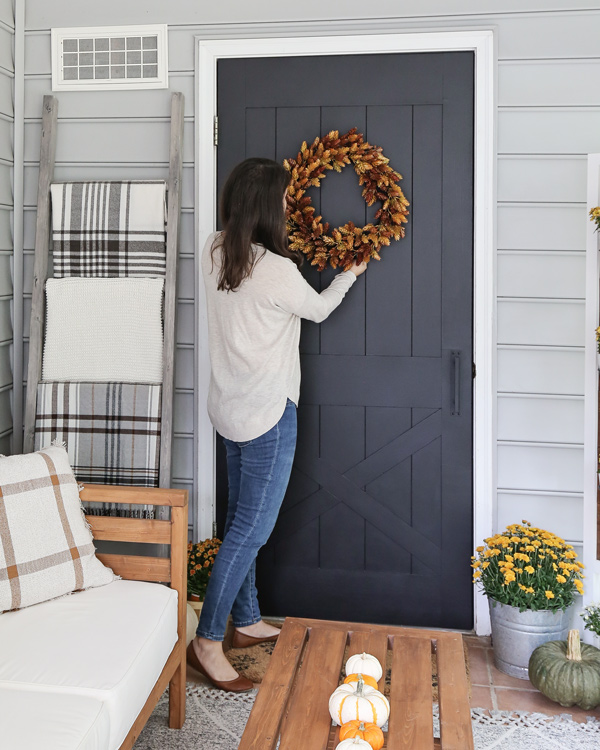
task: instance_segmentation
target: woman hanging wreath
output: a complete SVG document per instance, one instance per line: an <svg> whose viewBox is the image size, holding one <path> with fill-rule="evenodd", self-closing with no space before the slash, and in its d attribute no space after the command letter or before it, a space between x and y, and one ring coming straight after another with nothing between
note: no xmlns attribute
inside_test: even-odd
<svg viewBox="0 0 600 750"><path fill-rule="evenodd" d="M380 259L379 251L384 246L390 245L391 240L404 237L409 205L398 183L402 176L389 166L389 159L384 156L380 147L370 145L355 128L340 137L339 131L332 131L322 138L317 137L309 147L304 141L296 158L284 160L284 167L292 174L287 196L288 207L287 224L291 250L301 251L321 271L328 265L346 270L355 263L368 262L371 258ZM306 192L309 187L317 187L330 169L340 172L344 166L351 163L358 175L363 197L369 207L380 200L382 204L375 216L375 221L360 228L349 222L329 232L329 223L323 223L322 216L315 216L315 210Z"/></svg>
<svg viewBox="0 0 600 750"><path fill-rule="evenodd" d="M255 157L236 166L226 181L220 203L224 230L208 237L201 259L206 297L211 374L207 407L211 421L225 441L229 494L224 536L207 588L196 636L189 644L187 661L220 689L235 692L250 690L254 683L237 673L225 657L222 644L230 611L235 630L232 642L234 648L242 648L278 639L279 630L261 618L255 583L255 560L259 549L266 543L274 526L288 484L296 443L296 410L300 386L299 338L301 317L320 323L338 306L367 265L354 263L319 293L312 289L299 272L302 256L289 248L286 232L285 198L290 176L280 163Z"/></svg>

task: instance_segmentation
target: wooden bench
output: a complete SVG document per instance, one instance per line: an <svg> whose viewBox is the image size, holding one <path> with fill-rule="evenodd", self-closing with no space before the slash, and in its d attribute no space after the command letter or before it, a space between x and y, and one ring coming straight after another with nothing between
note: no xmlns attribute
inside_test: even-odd
<svg viewBox="0 0 600 750"><path fill-rule="evenodd" d="M329 696L340 683L340 673L346 657L365 651L375 656L385 666L387 653L391 650L390 720L384 747L388 750L474 750L462 636L457 633L295 618L287 618L285 622L247 724L238 750L273 750L280 739L279 750L295 750L300 744L313 750L333 750L338 742L339 728L332 725L328 709ZM437 665L441 738L434 740L431 653L437 655ZM385 673L378 688L384 690Z"/></svg>
<svg viewBox="0 0 600 750"><path fill-rule="evenodd" d="M86 484L80 495L83 504L96 503L116 503L170 507L170 520L144 519L86 515L95 540L146 543L158 545L170 545L168 557L141 556L130 554L97 554L98 558L124 579L168 584L178 592L178 639L164 667L147 700L119 750L131 750L164 691L169 686L169 728L180 729L185 721L186 685L186 640L188 500L188 490Z"/></svg>

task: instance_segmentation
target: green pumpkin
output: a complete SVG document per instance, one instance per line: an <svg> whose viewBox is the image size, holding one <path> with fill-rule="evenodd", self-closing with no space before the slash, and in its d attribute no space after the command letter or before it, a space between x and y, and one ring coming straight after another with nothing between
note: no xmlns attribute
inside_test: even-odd
<svg viewBox="0 0 600 750"><path fill-rule="evenodd" d="M570 630L567 641L550 641L536 648L531 655L528 668L530 682L545 696L565 707L577 705L586 710L593 709L600 704L600 650L588 644L580 644L579 630Z"/></svg>

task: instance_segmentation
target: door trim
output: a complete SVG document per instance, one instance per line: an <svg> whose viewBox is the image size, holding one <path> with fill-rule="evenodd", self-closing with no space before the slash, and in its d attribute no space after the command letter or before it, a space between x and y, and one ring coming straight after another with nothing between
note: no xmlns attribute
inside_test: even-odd
<svg viewBox="0 0 600 750"><path fill-rule="evenodd" d="M588 221L586 232L586 297L585 350L584 445L584 514L583 561L586 567L587 582L585 586L582 604L586 606L599 599L600 593L600 561L598 553L598 402L598 371L596 338L592 334L598 324L599 309L598 286L600 268L598 236L592 222ZM587 211L598 205L600 194L600 153L590 153L587 158ZM592 643L590 631L584 631L583 640Z"/></svg>
<svg viewBox="0 0 600 750"><path fill-rule="evenodd" d="M496 209L496 50L493 30L413 32L388 34L279 37L267 36L274 32L265 25L263 38L214 38L196 37L195 123L195 230L197 259L208 236L216 227L216 149L214 145L213 128L217 96L217 61L224 58L460 51L473 51L475 56L474 165L474 307L473 354L477 375L474 381L473 424L473 516L474 546L492 534L496 489L496 463L495 456L496 426L495 387L496 383L495 248ZM198 259L196 277L196 295L197 347L195 400L197 416L195 446L197 459L196 514L195 537L212 536L215 507L215 434L205 409L210 375L204 288ZM475 631L483 635L490 632L487 598L474 589ZM252 33L262 33L253 26ZM229 32L223 27L224 37Z"/></svg>

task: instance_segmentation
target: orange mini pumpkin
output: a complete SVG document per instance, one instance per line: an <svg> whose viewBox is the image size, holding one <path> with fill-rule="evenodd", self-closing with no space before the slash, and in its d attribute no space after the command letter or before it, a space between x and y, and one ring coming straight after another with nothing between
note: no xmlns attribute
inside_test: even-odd
<svg viewBox="0 0 600 750"><path fill-rule="evenodd" d="M339 732L339 740L350 739L357 737L369 743L373 750L379 750L383 747L384 741L384 736L382 731L376 724L369 722L363 722L359 720L351 720L342 725Z"/></svg>
<svg viewBox="0 0 600 750"><path fill-rule="evenodd" d="M365 684L378 690L378 684L377 680L373 677L368 675L363 675L359 673L354 673L347 676L344 680L344 684L354 683L358 683L361 678Z"/></svg>

